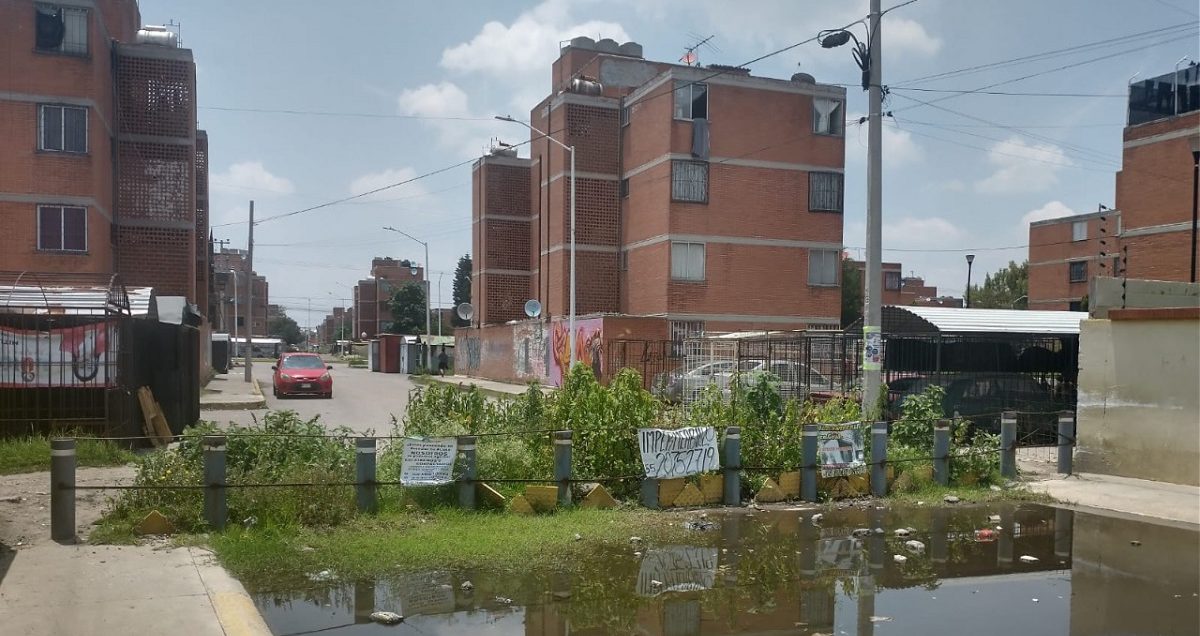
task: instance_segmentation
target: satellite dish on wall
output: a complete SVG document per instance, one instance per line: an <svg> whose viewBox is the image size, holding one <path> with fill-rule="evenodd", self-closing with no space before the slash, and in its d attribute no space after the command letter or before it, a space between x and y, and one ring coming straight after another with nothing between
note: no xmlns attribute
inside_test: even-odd
<svg viewBox="0 0 1200 636"><path fill-rule="evenodd" d="M541 303L535 299L529 299L524 306L524 311L527 317L532 318L536 318L541 315L542 308Z"/></svg>
<svg viewBox="0 0 1200 636"><path fill-rule="evenodd" d="M474 314L474 307L469 303L462 303L457 306L456 311L459 318L467 321L471 320Z"/></svg>

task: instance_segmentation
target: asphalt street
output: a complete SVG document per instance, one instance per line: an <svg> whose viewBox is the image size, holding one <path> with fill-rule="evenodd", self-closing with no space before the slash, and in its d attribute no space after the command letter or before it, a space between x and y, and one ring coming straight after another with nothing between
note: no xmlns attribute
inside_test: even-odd
<svg viewBox="0 0 1200 636"><path fill-rule="evenodd" d="M269 362L254 362L253 374L261 386L268 409L235 411L203 411L202 418L223 423L250 424L255 416L261 419L268 410L293 410L305 418L320 416L320 421L328 428L345 425L357 433L391 434L393 416L398 420L402 420L407 404L409 391L415 387L406 374L373 373L365 369L350 368L343 364L335 363L332 373L334 380L333 399L307 397L277 398L272 395L272 373ZM243 373L239 367L231 371L231 375Z"/></svg>

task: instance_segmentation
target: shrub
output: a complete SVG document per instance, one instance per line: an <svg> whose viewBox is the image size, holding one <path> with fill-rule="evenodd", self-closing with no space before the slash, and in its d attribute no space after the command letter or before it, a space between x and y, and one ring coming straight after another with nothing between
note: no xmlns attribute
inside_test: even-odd
<svg viewBox="0 0 1200 636"><path fill-rule="evenodd" d="M350 368L365 368L367 365L367 359L360 355L355 355L353 354L344 356L344 360Z"/></svg>

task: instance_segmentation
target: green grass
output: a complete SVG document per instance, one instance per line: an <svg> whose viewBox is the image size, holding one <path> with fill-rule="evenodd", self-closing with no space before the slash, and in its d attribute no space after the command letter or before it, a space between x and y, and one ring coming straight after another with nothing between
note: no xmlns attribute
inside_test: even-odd
<svg viewBox="0 0 1200 636"><path fill-rule="evenodd" d="M247 584L303 584L308 574L328 569L343 579L435 568L448 568L526 571L552 569L568 569L583 556L604 548L628 547L630 536L639 536L649 542L679 539L684 533L680 514L638 510L568 510L549 515L529 516L444 509L429 513L386 513L377 517L362 517L333 529L270 528L246 530L238 528L210 537L210 543L224 566Z"/></svg>
<svg viewBox="0 0 1200 636"><path fill-rule="evenodd" d="M0 474L14 474L50 470L50 438L38 436L0 439ZM77 439L76 453L77 466L112 466L123 465L134 461L135 457L133 453L111 442L95 440L82 437Z"/></svg>
<svg viewBox="0 0 1200 636"><path fill-rule="evenodd" d="M926 504L946 505L943 500L946 495L953 495L959 497L961 503L981 503L1011 501L1021 501L1039 503L1050 503L1054 501L1049 495L1032 491L1022 486L993 490L988 486L973 485L969 486L941 486L934 484L926 484L911 492L889 494L885 501L897 505L913 505L919 502Z"/></svg>

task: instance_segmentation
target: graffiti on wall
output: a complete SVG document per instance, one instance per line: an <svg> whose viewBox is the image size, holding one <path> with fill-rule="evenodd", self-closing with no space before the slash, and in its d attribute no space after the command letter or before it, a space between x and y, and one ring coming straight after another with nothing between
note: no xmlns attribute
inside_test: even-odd
<svg viewBox="0 0 1200 636"><path fill-rule="evenodd" d="M597 378L602 377L603 369L602 340L602 319L576 320L575 347L576 361L590 366ZM552 325L550 341L551 354L549 382L555 386L561 386L563 377L570 364L570 343L568 322L564 320Z"/></svg>
<svg viewBox="0 0 1200 636"><path fill-rule="evenodd" d="M515 377L526 379L535 379L542 382L546 381L547 367L546 329L541 321L529 321L515 325L513 331L513 373Z"/></svg>

